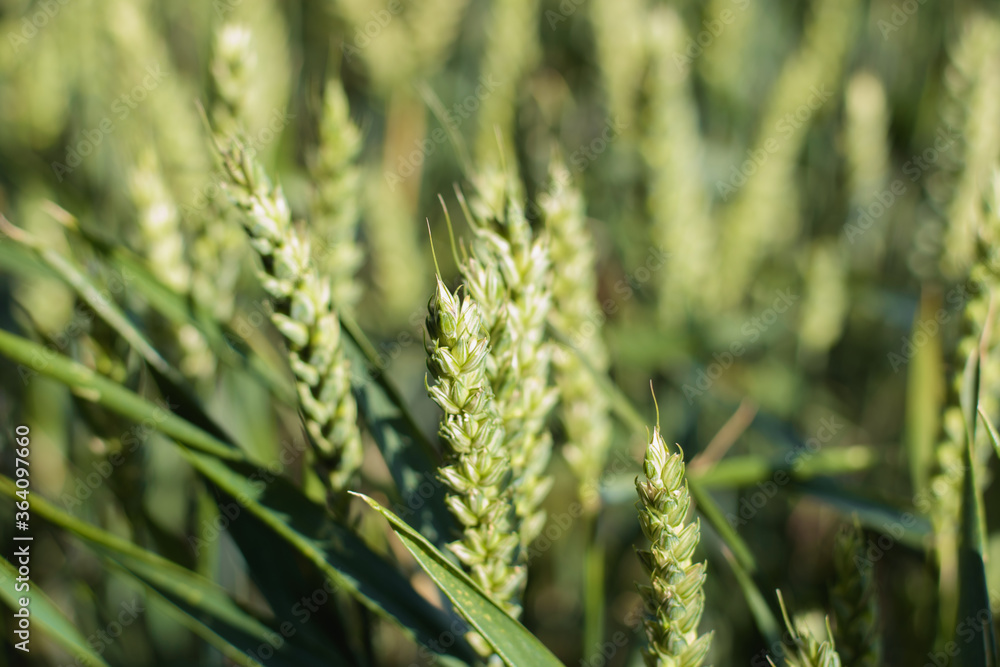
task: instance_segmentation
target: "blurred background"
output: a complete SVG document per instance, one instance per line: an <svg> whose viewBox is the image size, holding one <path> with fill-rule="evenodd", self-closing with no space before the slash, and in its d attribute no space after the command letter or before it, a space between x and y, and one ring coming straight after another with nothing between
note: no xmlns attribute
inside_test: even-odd
<svg viewBox="0 0 1000 667"><path fill-rule="evenodd" d="M455 279L440 195L461 238L470 236L455 195L481 167L503 160L520 175L533 221L554 159L562 159L584 198L598 276L591 330L607 344L610 378L642 419L617 419L594 537L604 548L603 631L584 638L583 527L569 521L532 562L522 621L567 665L633 665L645 640L632 617L643 575L631 546L641 544L633 484L647 436L636 423L653 424L652 379L666 441L679 443L726 515L757 560L754 580L776 611L775 587L818 628L829 607L833 538L853 513L860 517L877 586L886 665L923 665L934 645L951 590L930 547L937 443L949 433L940 416L950 397L964 304L981 283L968 273L979 257L1000 150L1000 28L993 3L902 0L728 0L657 2L650 0L0 0L0 212L47 248L73 258L196 385L206 410L262 456L302 437L294 409L279 403L252 370L227 364L165 315L156 290L140 289L108 254L126 248L179 301L205 317L277 345L244 235L222 190L209 131L238 109L257 154L288 197L296 219L307 219L314 198L325 90L341 85L358 134L357 171L344 190L357 201L358 278L352 313L426 432L434 433L440 412L426 397L423 322L434 273L425 221L430 221L445 279ZM32 426L32 490L75 516L211 578L262 619L270 613L226 531L198 546L221 515L192 468L153 433L76 397L63 385L2 361L0 422ZM67 532L37 519L32 577L110 665L234 665L160 599ZM0 244L0 324L138 390L146 382L135 354L46 266L7 238ZM717 532L704 523L699 557L709 560L704 629L714 628L713 665L762 665L767 643L741 595ZM430 664L393 626L370 618L374 665ZM12 647L6 613L0 665L71 665L68 655L40 636L29 659ZM360 531L394 555L420 591L433 587L371 516L354 507ZM557 482L546 504L552 525L575 503L577 485L558 452L549 468ZM223 76L226 24L247 27L254 61ZM989 549L1000 550L995 458L983 458ZM386 501L392 481L368 437L362 488ZM998 377L992 358L984 361L984 404L996 420ZM9 558L13 505L3 499L1 547ZM803 467L785 484L769 473L775 461ZM1000 570L993 559L987 573L994 599L1000 595ZM600 648L621 630L627 644L603 656ZM0 466L10 476L14 457L5 435ZM921 515L896 535L906 510ZM317 227L313 243L337 241ZM120 637L100 638L119 619ZM565 437L553 418L557 451ZM739 456L740 466L713 465Z"/></svg>

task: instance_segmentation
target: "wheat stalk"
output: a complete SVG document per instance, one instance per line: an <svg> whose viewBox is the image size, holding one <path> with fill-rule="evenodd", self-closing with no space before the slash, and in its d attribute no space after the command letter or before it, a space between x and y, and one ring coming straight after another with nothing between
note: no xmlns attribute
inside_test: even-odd
<svg viewBox="0 0 1000 667"><path fill-rule="evenodd" d="M682 454L669 452L657 426L646 449L643 466L645 481L635 480L639 500L636 505L642 530L651 545L648 550L636 550L642 565L650 580L650 584L639 586L648 614L644 624L649 646L644 651L645 664L650 667L699 667L703 662L711 644L713 632L698 635L698 625L704 610L705 600L703 586L706 576L706 563L693 563L693 555L700 538L700 521L696 519L692 522L687 520L691 502Z"/></svg>
<svg viewBox="0 0 1000 667"><path fill-rule="evenodd" d="M311 261L308 241L297 234L292 225L290 210L280 188L271 186L263 168L252 159L239 139L216 139L228 178L227 191L243 214L242 223L261 262L258 277L266 292L276 300L271 321L286 339L290 365L296 380L300 405L307 429L329 478L330 488L336 492L346 489L362 463L363 453L357 422L357 407L351 391L349 366L343 352L339 320L332 307L330 283L322 278Z"/></svg>
<svg viewBox="0 0 1000 667"><path fill-rule="evenodd" d="M524 568L513 564L518 538L512 530L510 496L507 485L511 460L504 448L504 431L486 372L491 343L479 307L473 298L451 293L438 277L436 292L429 302L427 324L428 368L435 382L427 389L431 398L446 412L439 431L447 447L447 464L438 473L450 490L446 503L462 528L462 538L449 546L480 586L513 615L519 614L519 608L511 601L524 579Z"/></svg>

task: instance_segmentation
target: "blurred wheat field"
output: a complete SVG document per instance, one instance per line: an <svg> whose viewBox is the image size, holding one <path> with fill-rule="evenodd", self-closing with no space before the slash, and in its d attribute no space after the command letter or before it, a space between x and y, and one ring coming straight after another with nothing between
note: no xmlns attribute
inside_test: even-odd
<svg viewBox="0 0 1000 667"><path fill-rule="evenodd" d="M705 2L634 0L0 0L0 553L0 667L26 665L474 665L904 667L997 667L1000 600L1000 501L992 481L1000 466L1000 333L1000 18L993 3L908 0L712 0Z"/></svg>

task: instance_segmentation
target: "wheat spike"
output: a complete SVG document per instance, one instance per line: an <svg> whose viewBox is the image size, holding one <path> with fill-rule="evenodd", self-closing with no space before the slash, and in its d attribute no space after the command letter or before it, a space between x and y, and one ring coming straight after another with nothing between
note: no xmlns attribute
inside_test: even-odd
<svg viewBox="0 0 1000 667"><path fill-rule="evenodd" d="M650 578L650 584L639 586L648 614L644 624L648 642L644 656L647 667L699 667L703 662L711 644L713 633L699 635L698 628L705 602L703 587L706 576L706 563L693 563L693 555L700 539L700 520L687 520L691 504L682 453L669 453L657 424L646 450L643 467L645 480L635 479L639 500L636 504L643 533L651 544L649 549L636 551L643 567Z"/></svg>

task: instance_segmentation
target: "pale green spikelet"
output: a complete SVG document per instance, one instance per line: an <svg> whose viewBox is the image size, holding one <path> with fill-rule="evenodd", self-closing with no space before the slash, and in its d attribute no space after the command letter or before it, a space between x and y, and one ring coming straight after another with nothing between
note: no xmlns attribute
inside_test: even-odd
<svg viewBox="0 0 1000 667"><path fill-rule="evenodd" d="M483 162L497 153L497 129L500 133L503 159L508 164L516 164L512 141L515 135L518 99L523 79L535 64L540 54L537 36L538 26L539 0L495 0L491 4L487 43L480 71L482 77L496 81L497 86L480 100L473 156L478 161Z"/></svg>
<svg viewBox="0 0 1000 667"><path fill-rule="evenodd" d="M699 635L698 626L704 610L705 600L703 585L706 578L706 563L693 563L693 555L700 539L700 520L688 521L691 502L682 454L669 452L657 426L653 432L646 450L643 467L645 481L636 478L636 487L639 498L636 506L642 531L651 544L649 550L636 550L643 567L650 578L650 584L639 586L648 614L644 624L649 645L643 653L647 667L698 667L703 664L711 644L713 632Z"/></svg>
<svg viewBox="0 0 1000 667"><path fill-rule="evenodd" d="M242 132L261 157L271 155L277 144L275 140L283 127L292 121L294 115L286 113L293 68L287 42L288 31L279 2L263 1L238 3L225 13L226 23L216 30L211 70L214 98L210 108L214 126L224 134Z"/></svg>
<svg viewBox="0 0 1000 667"><path fill-rule="evenodd" d="M648 207L653 220L652 239L655 245L676 251L657 277L659 289L659 313L662 321L680 322L689 311L698 312L697 307L709 281L716 235L703 182L701 166L704 154L698 117L690 76L678 68L673 56L683 50L686 38L681 18L671 9L665 8L648 17L647 36L652 59L650 77L648 134L643 152L650 171Z"/></svg>
<svg viewBox="0 0 1000 667"><path fill-rule="evenodd" d="M490 348L490 338L477 303L472 297L450 292L438 277L436 292L429 302L427 322L428 368L435 383L428 388L429 395L444 411L440 434L446 446L447 465L438 472L450 491L445 501L461 527L462 537L449 546L480 586L515 617L520 611L513 600L524 579L524 568L514 564L518 538L512 524L509 482L510 460L505 447L503 424L498 414L486 369Z"/></svg>
<svg viewBox="0 0 1000 667"><path fill-rule="evenodd" d="M477 182L479 196L473 201L471 225L476 236L472 256L461 266L470 293L482 307L485 322L493 342L487 370L505 430L505 447L511 456L513 498L521 541L521 555L526 558L528 546L543 529L547 514L539 508L554 480L544 473L551 456L552 438L544 425L558 395L548 381L553 349L545 334L546 320L551 308L551 273L548 238L544 235L534 236L510 181L500 172L484 171Z"/></svg>
<svg viewBox="0 0 1000 667"><path fill-rule="evenodd" d="M129 189L138 214L138 226L141 238L139 251L148 258L150 271L161 282L179 294L187 296L191 288L191 270L186 262L184 237L180 228L179 212L164 180L158 159L152 150L143 150L137 163L129 175ZM198 378L208 378L215 371L215 360L204 337L191 325L185 324L176 331L176 341L180 349L180 367L185 376Z"/></svg>
<svg viewBox="0 0 1000 667"><path fill-rule="evenodd" d="M155 152L147 149L141 152L138 162L129 175L129 190L138 214L138 226L141 237L142 252L147 255L151 271L156 278L176 292L183 294L188 291L190 284L190 268L185 264L184 249L184 240L180 230L178 210L166 186Z"/></svg>
<svg viewBox="0 0 1000 667"><path fill-rule="evenodd" d="M844 667L879 667L882 663L882 648L879 632L878 602L873 567L863 565L866 560L864 534L856 520L853 525L845 526L837 536L834 550L835 582L831 588L831 602L839 652Z"/></svg>
<svg viewBox="0 0 1000 667"><path fill-rule="evenodd" d="M1000 127L995 120L1000 114L1000 22L987 15L977 15L969 19L952 58L952 65L945 80L954 106L946 111L946 121L961 129L959 169L948 208L948 226L945 240L944 271L951 278L961 277L975 262L977 237L984 223L982 202L990 186L990 177L1000 155Z"/></svg>
<svg viewBox="0 0 1000 667"><path fill-rule="evenodd" d="M252 33L247 26L235 24L226 24L216 34L214 58L211 67L212 79L215 89L216 103L212 108L212 118L218 130L225 136L246 130L243 126L247 110L250 105L250 92L253 88L252 79L258 57L252 47Z"/></svg>
<svg viewBox="0 0 1000 667"><path fill-rule="evenodd" d="M320 272L331 277L333 300L338 309L351 311L360 297L361 288L356 279L356 274L363 261L363 252L358 243L359 201L360 174L355 163L361 148L361 134L350 118L347 97L340 82L336 80L327 81L320 127L319 145L314 155L311 173L314 185L311 212L314 255Z"/></svg>
<svg viewBox="0 0 1000 667"><path fill-rule="evenodd" d="M777 591L779 604L788 630L787 634L792 640L791 650L786 648L784 656L785 667L842 667L841 659L837 651L828 620L826 624L826 639L822 641L817 640L809 630L801 623L793 623L788 614L781 592Z"/></svg>
<svg viewBox="0 0 1000 667"><path fill-rule="evenodd" d="M716 184L719 196L729 203L723 215L719 264L724 272L713 284L715 308L728 308L743 300L754 277L765 259L788 251L799 235L798 200L796 189L788 186L794 182L798 159L813 119L825 109L832 110L836 104L835 96L847 48L851 43L859 0L815 0L799 52L789 56L764 109L751 155L766 156L743 185L720 181ZM803 113L803 109L810 111L804 121L799 122L794 115ZM744 151L736 157L736 163L741 164L748 159Z"/></svg>
<svg viewBox="0 0 1000 667"><path fill-rule="evenodd" d="M251 158L238 139L218 140L222 158L228 177L227 190L243 214L242 222L262 265L258 273L263 288L275 301L271 321L287 341L289 362L296 381L300 405L306 425L333 491L338 492L347 488L362 463L363 453L357 422L357 407L351 390L349 365L344 355L339 320L332 306L329 282L323 279L311 262L309 242L293 228L289 207L279 187L272 187L262 167Z"/></svg>
<svg viewBox="0 0 1000 667"><path fill-rule="evenodd" d="M552 360L560 399L560 413L567 440L562 453L576 475L587 512L598 510L599 495L588 491L598 483L610 446L612 429L607 398L593 377L593 372L604 374L608 371L609 357L602 335L603 313L598 304L593 241L585 223L585 206L580 192L570 181L570 175L564 164L555 161L550 169L552 187L540 200L550 241L550 249L553 268L551 320L576 348L576 352L561 345L554 347ZM594 370L584 367L580 354Z"/></svg>

